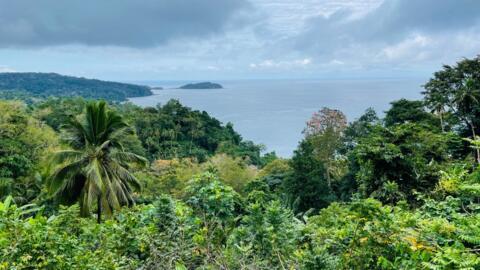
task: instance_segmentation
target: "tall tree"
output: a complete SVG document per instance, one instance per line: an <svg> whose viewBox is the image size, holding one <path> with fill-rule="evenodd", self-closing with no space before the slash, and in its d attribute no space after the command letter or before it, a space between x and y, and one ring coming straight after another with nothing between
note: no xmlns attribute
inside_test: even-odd
<svg viewBox="0 0 480 270"><path fill-rule="evenodd" d="M71 118L64 128L64 140L72 149L57 152L55 158L59 165L50 180L49 187L52 193L63 202L68 203L79 202L80 206L81 216L89 216L94 205L97 204L97 218L100 223L102 211L109 215L113 209L118 209L123 205L130 205L134 203L132 196L133 189L140 189L140 185L137 179L128 171L132 164L145 165L146 160L141 156L125 151L121 143L123 137L132 134L132 130L116 112L108 110L105 102L101 101L87 104L85 113L77 118Z"/></svg>
<svg viewBox="0 0 480 270"><path fill-rule="evenodd" d="M318 112L314 113L311 119L307 122L307 126L304 132L306 136L306 140L310 140L312 144L315 157L325 166L325 177L327 180L329 187L331 187L332 178L332 174L334 174L335 164L337 153L342 143L342 137L347 125L346 117L340 110L330 109L325 107Z"/></svg>
<svg viewBox="0 0 480 270"><path fill-rule="evenodd" d="M473 110L479 105L480 99L480 77L477 82L470 76L463 79L459 88L455 95L453 100L457 107L458 113L471 129L473 139L476 139L476 125L475 121L476 115L472 115ZM476 147L476 158L478 163L480 164L480 150Z"/></svg>
<svg viewBox="0 0 480 270"><path fill-rule="evenodd" d="M315 148L310 140L303 140L300 143L291 160L290 164L293 170L292 174L284 179L283 186L283 190L285 191L288 203L290 203L296 213L309 211L311 209L320 209L328 206L331 202L335 200L335 195L331 187L326 179L326 171L325 164L319 161L315 153Z"/></svg>
<svg viewBox="0 0 480 270"><path fill-rule="evenodd" d="M391 107L386 113L384 120L385 126L390 127L394 125L406 123L411 122L418 123L422 122L436 127L439 124L436 118L433 114L426 112L423 101L415 100L400 99L391 103ZM438 110L438 107L434 108Z"/></svg>
<svg viewBox="0 0 480 270"><path fill-rule="evenodd" d="M469 130L472 138L476 137L480 123L480 56L473 59L465 59L459 62L454 66L445 65L443 70L436 72L433 77L425 86L426 91L424 92L426 104L432 109L441 108L445 107L449 113L451 113L458 118L459 122L463 123ZM480 164L480 150L476 149L476 160Z"/></svg>
<svg viewBox="0 0 480 270"><path fill-rule="evenodd" d="M333 180L340 178L338 176L343 173L344 164L343 160L338 159L338 151L343 143L342 139L343 133L347 125L346 117L341 111L327 108L324 108L314 114L308 122L304 131L305 137L300 143L291 160L290 164L293 170L291 174L283 182L283 187L288 199L292 202L295 212L304 212L313 209L317 210L327 206L331 202L335 200L335 183Z"/></svg>

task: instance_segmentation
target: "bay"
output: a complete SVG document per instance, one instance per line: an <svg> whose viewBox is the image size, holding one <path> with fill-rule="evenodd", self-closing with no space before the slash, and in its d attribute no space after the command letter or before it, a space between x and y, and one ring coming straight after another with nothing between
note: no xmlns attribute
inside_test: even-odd
<svg viewBox="0 0 480 270"><path fill-rule="evenodd" d="M426 82L426 78L408 78L406 79L362 79L340 80L264 80L214 81L223 85L225 89L197 89L193 90L173 89L190 81L159 81L137 82L153 86L163 86L165 90L154 90L154 95L145 97L131 98L131 102L140 106L154 106L158 104L164 104L171 99L177 99L183 104L197 110L205 111L224 123L231 122L236 130L246 139L266 145L267 151L275 151L279 156L290 157L303 136L302 131L311 115L323 107L327 107L343 111L347 116L348 120L352 121L362 115L367 108L372 107L381 115L389 108L390 102L401 98L414 99L421 99L422 84Z"/></svg>

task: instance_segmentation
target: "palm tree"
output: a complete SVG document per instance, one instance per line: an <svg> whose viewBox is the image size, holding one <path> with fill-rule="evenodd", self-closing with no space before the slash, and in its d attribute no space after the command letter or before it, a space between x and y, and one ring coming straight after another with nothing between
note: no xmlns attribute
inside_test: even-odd
<svg viewBox="0 0 480 270"><path fill-rule="evenodd" d="M88 103L85 113L78 118L72 117L64 127L64 140L72 149L60 151L55 154L55 160L60 164L50 179L49 186L51 192L62 202L70 204L79 202L81 216L90 216L91 210L97 204L97 219L100 224L102 212L110 215L114 209L118 209L123 205L131 205L135 203L132 197L133 189L140 189L140 184L134 175L128 171L132 164L146 165L146 159L135 154L125 151L121 142L126 136L133 133L132 129L127 125L117 113L108 110L104 101Z"/></svg>
<svg viewBox="0 0 480 270"><path fill-rule="evenodd" d="M476 131L476 127L472 118L472 112L476 106L478 106L480 102L480 89L475 85L475 81L471 78L467 78L462 81L462 84L458 91L455 94L454 98L454 102L457 106L457 110L461 117L466 123L470 128L472 133L472 137L474 140L477 138ZM480 165L480 149L476 148L476 160Z"/></svg>
<svg viewBox="0 0 480 270"><path fill-rule="evenodd" d="M441 96L437 94L438 95L432 95L432 96L431 100L426 104L431 108L430 112L435 114L438 115L442 132L445 132L444 116L445 112L445 101Z"/></svg>

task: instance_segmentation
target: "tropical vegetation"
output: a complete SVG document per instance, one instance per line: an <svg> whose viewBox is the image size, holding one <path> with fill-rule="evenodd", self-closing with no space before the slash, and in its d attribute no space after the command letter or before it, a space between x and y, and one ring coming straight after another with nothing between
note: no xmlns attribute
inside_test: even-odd
<svg viewBox="0 0 480 270"><path fill-rule="evenodd" d="M231 124L224 125L204 112L192 110L175 100L152 108L141 108L128 103L118 104L80 98L58 98L36 99L27 104L21 101L0 100L0 269L360 269L480 269L480 109L480 56L445 67L426 82L423 100L395 100L383 116L370 109L350 123L341 111L322 107L306 124L304 135L292 157L287 159L263 151L263 147L242 139Z"/></svg>

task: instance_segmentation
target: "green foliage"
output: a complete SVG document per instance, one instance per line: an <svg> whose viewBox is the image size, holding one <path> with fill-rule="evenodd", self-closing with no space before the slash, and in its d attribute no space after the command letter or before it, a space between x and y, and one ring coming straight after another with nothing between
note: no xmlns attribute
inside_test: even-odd
<svg viewBox="0 0 480 270"><path fill-rule="evenodd" d="M470 175L465 165L466 164L454 164L453 166L447 167L445 171L441 171L441 177L436 189L435 190L435 194L441 198L444 198L448 196L454 196L459 198L465 202L463 203L476 202L480 196L480 179L479 175L480 171L477 167Z"/></svg>
<svg viewBox="0 0 480 270"><path fill-rule="evenodd" d="M218 153L224 153L230 156L245 159L248 163L260 166L265 165L276 158L275 153L267 153L264 157L260 154L263 149L263 145L257 145L249 141L244 141L239 134L234 131L231 124L222 125L218 120L211 117L205 112L194 111L175 100L171 100L163 106L143 109L130 103L116 104L110 104L111 108L123 117L126 122L136 129L137 136L125 136L122 143L129 151L139 155L145 155L152 161L157 159L194 158L201 162ZM50 98L33 104L35 117L46 123L57 131L73 116L81 114L87 102L81 98Z"/></svg>
<svg viewBox="0 0 480 270"><path fill-rule="evenodd" d="M205 171L215 172L219 177L222 183L226 184L234 188L235 191L242 193L246 185L255 179L258 170L253 166L249 165L243 160L239 158L234 158L221 153L208 159L208 161L203 163L199 163L191 159L156 160L149 169L136 172L135 174L142 184L143 190L138 199L147 202L153 201L158 194L168 194L176 198L184 198L188 181L198 174Z"/></svg>
<svg viewBox="0 0 480 270"><path fill-rule="evenodd" d="M213 155L218 152L228 154L235 157L239 157L247 159L253 164L260 165L263 163L260 153L263 148L248 141L243 141L240 135L234 131L232 124L223 125L216 119L211 117L205 112L196 111L182 105L176 100L171 100L163 106L158 106L155 108L146 108L142 110L129 111L127 118L131 118L137 130L137 134L145 149L150 160L161 159L167 159L193 157L200 161L205 161L208 157Z"/></svg>
<svg viewBox="0 0 480 270"><path fill-rule="evenodd" d="M285 195L284 195L287 182L287 179L292 177L293 171L289 160L283 159L277 159L266 165L263 169L259 171L258 176L258 180L254 182L249 182L253 184L246 186L247 193L250 191L257 190L265 193L266 196L271 197L281 197L285 198ZM249 197L261 196L257 195L248 194ZM258 188L257 185L261 185Z"/></svg>
<svg viewBox="0 0 480 270"><path fill-rule="evenodd" d="M424 212L420 210L413 214L400 207L389 207L383 206L377 201L369 199L360 201L355 201L349 205L333 204L320 212L318 216L310 217L305 232L310 242L303 254L307 259L306 269L316 269L312 266L316 261L310 258L320 254L319 265L331 265L334 257L332 269L417 269L421 268L434 269L476 269L480 262L474 248L468 248L469 243L466 239L464 225L471 226L478 221L478 215L459 216L459 218L449 222L442 218L422 216ZM473 244L477 239L472 239Z"/></svg>
<svg viewBox="0 0 480 270"><path fill-rule="evenodd" d="M132 131L117 113L108 110L105 102L87 104L85 114L77 118L72 118L65 127L64 141L72 148L55 152L55 159L59 165L53 174L49 186L50 191L62 202L67 203L80 202L81 216L89 216L93 205L97 204L97 218L99 222L102 212L110 214L113 209L119 210L120 206L133 204L132 189L140 190L140 182L128 171L133 163L144 165L147 161L138 155L125 151L121 143L121 138Z"/></svg>
<svg viewBox="0 0 480 270"><path fill-rule="evenodd" d="M86 100L82 98L54 98L52 97L37 103L34 106L34 113L36 118L44 122L55 130L60 131L61 126L64 125L70 121L71 117L76 116L82 113L84 109L87 104Z"/></svg>
<svg viewBox="0 0 480 270"><path fill-rule="evenodd" d="M288 160L286 159L275 159L262 168L262 169L259 173L258 177L264 177L270 175L280 175L287 174L291 172L291 168Z"/></svg>
<svg viewBox="0 0 480 270"><path fill-rule="evenodd" d="M479 139L474 135L479 124L477 100L479 66L477 57L439 71L428 84L425 101L432 113L424 110L422 101L396 100L382 121L371 108L357 120L347 125L344 115L339 111L324 108L308 122L304 137L291 159L279 159L272 153L261 156L262 147L242 140L230 124L224 125L204 112L193 111L175 101L153 108L140 108L131 104L112 104L108 111L104 102L92 103L79 99L50 99L27 106L17 102L0 101L0 269L321 269L480 269L480 169L468 150L480 151ZM102 223L79 216L80 208L84 214L97 210L111 215ZM58 205L46 192L49 186L60 196L69 207ZM147 168L135 164L145 152L153 163ZM140 183L145 189L137 193L132 189ZM128 126L136 127L140 138ZM56 159L48 158L56 152ZM63 142L57 139L60 132Z"/></svg>
<svg viewBox="0 0 480 270"><path fill-rule="evenodd" d="M93 220L78 217L78 206L64 207L54 216L47 218L40 213L31 217L32 211L40 211L31 206L17 207L10 198L0 204L0 265L1 269L170 269L181 267L188 269L396 269L447 269L476 268L480 266L477 251L480 246L480 222L479 213L460 213L454 204L440 206L433 200L428 208L422 208L413 212L400 205L394 207L384 206L374 199L358 200L348 204L334 203L320 211L318 215L309 217L304 225L277 201L264 205L255 202L248 206L238 225L225 223L221 235L227 238L217 242L215 233L220 227L205 226L205 222L212 224L230 219L231 215L219 215L218 208L207 208L216 200L204 200L201 207L195 204L193 209L166 196L162 196L155 204L122 209L104 223L98 224ZM201 181L199 177L193 181L210 183L215 182L214 177L205 175ZM225 206L231 205L231 199L217 204ZM212 186L202 184L211 195ZM442 217L441 212L453 214ZM221 194L230 193L224 189Z"/></svg>
<svg viewBox="0 0 480 270"><path fill-rule="evenodd" d="M263 205L259 203L254 203L249 205L246 210L247 214L241 219L241 225L235 228L230 237L227 249L234 255L234 261L239 269L246 266L242 265L245 261L250 261L254 259L258 259L271 269L287 269L295 267L296 263L294 253L297 247L302 226L300 222L293 217L293 213L289 210L282 207L280 201L273 201L267 205Z"/></svg>
<svg viewBox="0 0 480 270"><path fill-rule="evenodd" d="M197 217L195 222L199 227L193 236L193 242L199 246L201 253L205 255L204 263L209 264L213 263L219 255L218 247L225 245L228 234L235 223L235 219L240 201L239 195L230 187L225 185L213 174L207 172L193 178L189 183L187 190L187 204L192 207L194 213Z"/></svg>
<svg viewBox="0 0 480 270"><path fill-rule="evenodd" d="M440 127L439 121L431 114L425 111L425 106L423 101L418 101L416 100L412 101L404 99L400 99L391 103L391 107L386 113L384 120L387 127L393 126L393 125L406 123L410 122L419 123L423 123L431 125L433 127Z"/></svg>
<svg viewBox="0 0 480 270"><path fill-rule="evenodd" d="M135 172L135 175L141 183L143 188L139 200L149 202L153 201L158 194L168 194L176 198L183 198L185 193L185 189L188 182L193 176L202 172L202 167L197 163L189 159L183 159L179 160L176 159L172 160L158 160L153 163L150 169Z"/></svg>
<svg viewBox="0 0 480 270"><path fill-rule="evenodd" d="M292 206L296 212L304 212L313 208L318 209L328 206L329 203L335 200L335 195L325 176L326 172L325 164L317 159L315 153L315 148L310 140L305 140L300 143L299 147L295 152L291 162L291 166L294 172L291 176L286 178L283 184L285 192L289 198L293 205Z"/></svg>
<svg viewBox="0 0 480 270"><path fill-rule="evenodd" d="M452 117L454 127L461 129L464 137L468 136L474 138L479 133L480 123L480 108L479 104L480 100L480 55L472 59L464 59L453 66L445 65L442 70L434 73L434 75L425 86L425 102L432 110L437 112L441 118L445 112ZM476 150L476 157L477 163L480 163L480 150Z"/></svg>
<svg viewBox="0 0 480 270"><path fill-rule="evenodd" d="M246 184L251 181L256 177L257 172L256 168L245 163L242 159L238 158L233 158L225 154L219 154L210 158L204 166L207 170L210 167L214 167L220 179L225 183L234 188L234 191L241 192Z"/></svg>
<svg viewBox="0 0 480 270"><path fill-rule="evenodd" d="M0 101L0 199L4 198L8 195L12 195L17 203L24 204L32 201L40 192L42 188L43 180L39 174L47 167L46 162L50 151L58 145L58 140L56 134L49 128L29 115L25 106L18 102L10 102Z"/></svg>
<svg viewBox="0 0 480 270"><path fill-rule="evenodd" d="M29 93L27 91L19 90L0 90L0 99L9 100L19 100L24 102L27 104L32 104L40 100L40 98L34 97Z"/></svg>
<svg viewBox="0 0 480 270"><path fill-rule="evenodd" d="M149 226L145 223L148 207L139 208L123 213L119 213L115 220L112 220L100 225L89 219L82 219L78 217L78 207L62 208L57 215L49 218L39 215L24 219L24 209L11 205L0 203L0 269L116 269L120 268L129 269L134 269L139 266L139 258L144 255L148 242L148 238L151 234Z"/></svg>
<svg viewBox="0 0 480 270"><path fill-rule="evenodd" d="M175 227L177 224L178 220L177 220L175 204L174 200L170 197L166 195L161 195L155 203L156 216L157 222L157 226L160 231L167 233L175 229Z"/></svg>
<svg viewBox="0 0 480 270"><path fill-rule="evenodd" d="M452 154L449 146L462 142L454 133L436 133L427 127L412 123L407 123L388 128L377 126L370 132L369 136L362 138L351 154L351 170L354 174L362 196L369 196L384 192L389 182L397 182L397 196L405 195L410 201L414 200L414 191L426 192L432 190L438 181L440 169Z"/></svg>
<svg viewBox="0 0 480 270"><path fill-rule="evenodd" d="M206 220L216 220L223 224L233 221L235 212L236 205L239 201L239 196L231 187L224 184L214 174L207 172L193 178L189 183L187 189L187 204L191 206L199 215L205 217L205 222L209 222Z"/></svg>
<svg viewBox="0 0 480 270"><path fill-rule="evenodd" d="M339 150L344 154L353 149L358 143L361 138L367 137L373 128L379 124L380 124L380 120L375 112L372 108L368 108L363 115L356 120L350 123L346 128L344 132L343 140L345 145Z"/></svg>

